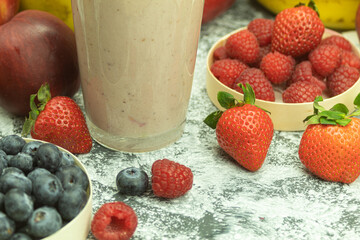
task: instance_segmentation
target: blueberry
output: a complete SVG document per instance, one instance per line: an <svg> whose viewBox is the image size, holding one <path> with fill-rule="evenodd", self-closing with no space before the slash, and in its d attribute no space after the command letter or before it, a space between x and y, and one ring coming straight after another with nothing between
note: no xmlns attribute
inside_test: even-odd
<svg viewBox="0 0 360 240"><path fill-rule="evenodd" d="M69 221L76 217L86 204L87 202L87 195L85 191L80 187L74 187L72 188L66 189L60 198L57 207L58 211L64 220Z"/></svg>
<svg viewBox="0 0 360 240"><path fill-rule="evenodd" d="M70 188L76 186L81 186L83 190L87 190L89 183L87 176L81 168L75 165L71 165L73 166L64 166L60 168L59 169L55 174L60 180L64 188L65 189Z"/></svg>
<svg viewBox="0 0 360 240"><path fill-rule="evenodd" d="M62 151L61 153L62 153L61 161L60 163L60 167L62 166L75 165L75 162L73 157L67 152Z"/></svg>
<svg viewBox="0 0 360 240"><path fill-rule="evenodd" d="M26 141L21 137L17 135L7 135L1 139L2 145L2 149L6 154L10 155L14 155L20 152L25 144L26 144Z"/></svg>
<svg viewBox="0 0 360 240"><path fill-rule="evenodd" d="M35 178L39 176L39 175L46 174L51 174L50 171L46 170L48 169L42 168L37 168L35 169L29 173L28 173L27 177L33 182L34 182Z"/></svg>
<svg viewBox="0 0 360 240"><path fill-rule="evenodd" d="M0 192L0 211L4 211L4 197L5 195L4 194Z"/></svg>
<svg viewBox="0 0 360 240"><path fill-rule="evenodd" d="M32 214L28 221L29 234L34 237L37 238L44 238L54 233L59 230L62 226L62 220L60 215L55 208L46 206L38 208L32 213Z"/></svg>
<svg viewBox="0 0 360 240"><path fill-rule="evenodd" d="M14 234L15 230L15 222L9 218L8 218L6 214L2 212L0 212L0 240L6 240L8 239Z"/></svg>
<svg viewBox="0 0 360 240"><path fill-rule="evenodd" d="M15 172L19 174L24 175L23 171L15 167L6 167L5 169L4 167L3 174L4 175L8 173L15 173Z"/></svg>
<svg viewBox="0 0 360 240"><path fill-rule="evenodd" d="M14 188L8 191L5 196L4 203L5 211L8 216L16 222L25 222L29 218L32 213L34 209L34 204L32 198L22 190Z"/></svg>
<svg viewBox="0 0 360 240"><path fill-rule="evenodd" d="M19 153L12 157L8 163L8 166L13 167L15 167L22 170L25 173L27 173L33 170L33 168L34 162L33 157L26 153L22 152Z"/></svg>
<svg viewBox="0 0 360 240"><path fill-rule="evenodd" d="M16 233L8 240L32 240L32 238L24 233Z"/></svg>
<svg viewBox="0 0 360 240"><path fill-rule="evenodd" d="M1 160L0 163L0 177L3 173L3 170L7 167L5 165Z"/></svg>
<svg viewBox="0 0 360 240"><path fill-rule="evenodd" d="M60 181L55 175L51 174L42 174L40 175L34 179L33 186L33 194L36 200L36 204L43 205L54 206L57 202L63 192L63 188Z"/></svg>
<svg viewBox="0 0 360 240"><path fill-rule="evenodd" d="M6 153L2 150L0 148L0 163L1 161L6 168L8 164L7 156Z"/></svg>
<svg viewBox="0 0 360 240"><path fill-rule="evenodd" d="M23 147L21 151L22 152L26 153L32 156L33 157L35 157L37 149L38 149L43 143L39 141L31 141L27 143L23 146Z"/></svg>
<svg viewBox="0 0 360 240"><path fill-rule="evenodd" d="M22 190L28 194L31 194L32 190L32 184L31 180L24 175L16 172L8 172L10 173L3 174L0 178L0 192L6 194L10 189L14 188L18 188Z"/></svg>
<svg viewBox="0 0 360 240"><path fill-rule="evenodd" d="M40 145L37 151L36 152L36 156L37 166L40 167L44 168L50 171L51 172L55 172L58 168L60 164L61 160L61 151L53 144L49 143L45 143L41 145Z"/></svg>
<svg viewBox="0 0 360 240"><path fill-rule="evenodd" d="M116 184L118 189L120 193L130 195L140 195L144 193L146 191L148 187L149 181L148 175L142 170L138 168L133 167L129 167L129 168L124 169L119 172L116 177Z"/></svg>

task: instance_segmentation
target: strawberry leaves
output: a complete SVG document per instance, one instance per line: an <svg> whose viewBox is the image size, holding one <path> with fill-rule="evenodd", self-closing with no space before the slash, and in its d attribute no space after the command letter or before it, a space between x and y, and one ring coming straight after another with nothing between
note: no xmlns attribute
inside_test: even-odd
<svg viewBox="0 0 360 240"><path fill-rule="evenodd" d="M314 112L313 114L304 119L304 121L308 125L314 124L335 125L345 126L351 122L351 117L358 116L360 115L360 92L354 100L355 110L351 113L349 115L349 111L345 104L339 103L334 105L330 110L326 110L326 109L318 103L324 100L321 96L316 97L313 104Z"/></svg>

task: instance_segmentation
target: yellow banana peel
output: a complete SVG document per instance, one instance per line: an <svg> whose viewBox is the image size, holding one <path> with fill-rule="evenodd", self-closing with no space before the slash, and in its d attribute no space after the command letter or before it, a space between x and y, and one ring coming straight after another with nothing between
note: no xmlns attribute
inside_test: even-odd
<svg viewBox="0 0 360 240"><path fill-rule="evenodd" d="M71 0L21 0L20 3L20 10L35 9L45 11L51 13L56 16L63 20L73 31L74 29L72 11L71 4Z"/></svg>
<svg viewBox="0 0 360 240"><path fill-rule="evenodd" d="M337 30L351 30L355 29L355 24L356 12L360 2L360 0L314 0L315 3L319 10L320 19L322 20L324 24L327 28L331 28ZM283 10L287 8L293 7L300 2L307 4L310 0L256 0L263 6L273 13L276 14Z"/></svg>

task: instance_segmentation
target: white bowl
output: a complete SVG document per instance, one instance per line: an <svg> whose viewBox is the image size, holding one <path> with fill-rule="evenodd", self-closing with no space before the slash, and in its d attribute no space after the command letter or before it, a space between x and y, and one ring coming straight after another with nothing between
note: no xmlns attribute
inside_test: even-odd
<svg viewBox="0 0 360 240"><path fill-rule="evenodd" d="M255 104L267 110L271 113L270 116L273 122L275 130L286 131L303 131L307 126L302 122L305 118L313 113L313 102L305 103L283 103L281 97L281 93L275 89L275 102L256 99ZM224 85L211 73L210 68L213 63L213 54L216 49L221 46L224 46L227 38L231 35L246 28L240 28L223 37L213 45L208 54L207 59L207 71L206 82L207 92L210 99L217 108L221 110L225 110L220 105L217 99L217 93L220 91L224 91L230 93L237 99L243 100L243 94ZM333 97L329 98L323 95L324 101L319 104L328 109L338 103L342 103L346 105L350 111L354 110L353 101L360 91L360 81L357 81L353 86L343 93ZM323 38L339 33L326 29ZM353 45L354 52L360 56L359 50Z"/></svg>
<svg viewBox="0 0 360 240"><path fill-rule="evenodd" d="M60 150L68 153L74 158L75 164L81 168L87 176L89 181L89 185L87 191L88 199L86 204L79 214L73 219L59 230L53 234L43 239L46 240L61 240L70 239L83 240L87 239L90 230L92 213L92 187L91 180L87 171L84 166L77 157L65 149L61 147L57 146ZM24 138L25 142L36 141L45 142L43 141L28 138Z"/></svg>

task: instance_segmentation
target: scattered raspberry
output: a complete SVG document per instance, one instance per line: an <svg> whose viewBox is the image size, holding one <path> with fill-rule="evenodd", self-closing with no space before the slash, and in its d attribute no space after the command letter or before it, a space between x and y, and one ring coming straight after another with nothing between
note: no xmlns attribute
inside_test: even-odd
<svg viewBox="0 0 360 240"><path fill-rule="evenodd" d="M278 52L272 52L264 56L260 64L260 69L262 70L269 81L275 84L279 84L284 82L288 80L291 76L293 72L295 64L295 60L290 56L287 56Z"/></svg>
<svg viewBox="0 0 360 240"><path fill-rule="evenodd" d="M360 76L359 72L356 68L347 66L341 66L338 68L328 77L327 82L327 86L332 97L333 96L340 94L344 92L352 86L353 86Z"/></svg>
<svg viewBox="0 0 360 240"><path fill-rule="evenodd" d="M250 21L247 27L247 29L255 35L258 40L260 46L265 46L271 44L273 26L275 21L271 19L257 18L251 21Z"/></svg>
<svg viewBox="0 0 360 240"><path fill-rule="evenodd" d="M243 62L247 64L255 63L258 58L259 54L259 45L258 41L256 37L253 33L248 30L245 29L231 35L227 40L225 46L229 57L238 59Z"/></svg>
<svg viewBox="0 0 360 240"><path fill-rule="evenodd" d="M166 198L176 198L183 195L192 188L193 180L193 175L191 169L185 166L170 160L166 159L162 159L154 162L152 166L152 186L153 192L156 196Z"/></svg>
<svg viewBox="0 0 360 240"><path fill-rule="evenodd" d="M318 96L322 94L322 90L317 86L309 82L305 81L299 81L290 85L282 94L282 98L284 103L297 103L312 102L315 100L316 96Z"/></svg>
<svg viewBox="0 0 360 240"><path fill-rule="evenodd" d="M126 240L130 239L134 232L137 226L137 218L136 214L133 209L129 206L122 202L113 202L109 203L106 203L101 206L95 214L92 221L91 225L91 229L94 236L99 240Z"/></svg>
<svg viewBox="0 0 360 240"><path fill-rule="evenodd" d="M235 81L240 75L248 66L238 60L234 59L224 59L214 62L210 69L213 74L220 82L229 87L232 87Z"/></svg>
<svg viewBox="0 0 360 240"><path fill-rule="evenodd" d="M273 88L270 82L271 81L268 81L263 73L260 69L254 68L249 68L245 70L244 70L242 74L240 76L235 82L233 89L241 93L243 93L242 88L237 84L242 83L244 86L247 82L248 83L250 84L254 91L255 95L256 98L268 101L275 101L275 96Z"/></svg>
<svg viewBox="0 0 360 240"><path fill-rule="evenodd" d="M344 51L342 52L341 65L346 65L351 67L355 67L356 69L360 70L360 57L353 53L353 52L348 51Z"/></svg>
<svg viewBox="0 0 360 240"><path fill-rule="evenodd" d="M309 59L313 67L317 73L324 77L328 76L335 71L335 69L339 67L341 63L341 54L342 50L338 47L336 45L326 44L324 45L320 45L309 54Z"/></svg>
<svg viewBox="0 0 360 240"><path fill-rule="evenodd" d="M345 38L343 36L337 35L332 35L322 40L320 44L322 45L325 44L332 44L337 46L341 49L347 51L352 51L352 47L350 42Z"/></svg>
<svg viewBox="0 0 360 240"><path fill-rule="evenodd" d="M226 51L226 50L225 46L220 46L222 47L218 47L217 50L216 48L213 54L213 57L214 61L220 60L228 58Z"/></svg>

